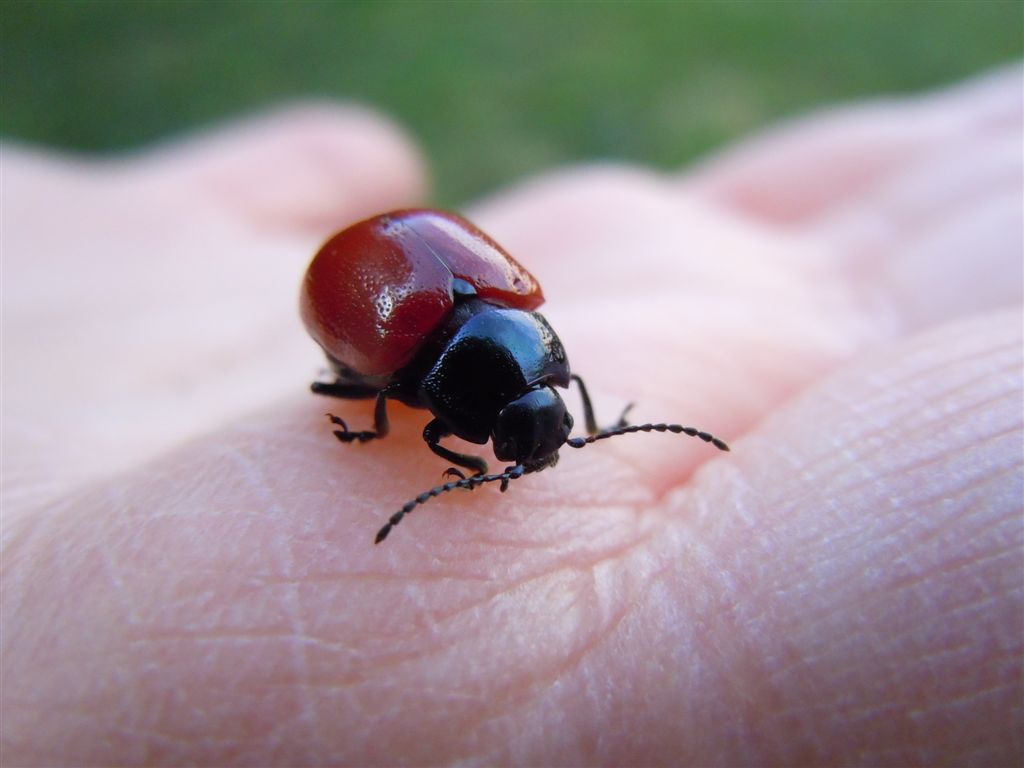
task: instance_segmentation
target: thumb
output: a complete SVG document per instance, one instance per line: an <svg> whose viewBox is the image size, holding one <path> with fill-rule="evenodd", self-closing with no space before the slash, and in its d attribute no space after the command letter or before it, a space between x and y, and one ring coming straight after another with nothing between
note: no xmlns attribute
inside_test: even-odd
<svg viewBox="0 0 1024 768"><path fill-rule="evenodd" d="M386 209L406 206L423 198L427 186L425 164L409 136L394 123L371 110L355 106L324 103L294 104L232 123L199 137L191 137L170 144L151 158L169 180L189 195L200 193L261 228L308 229L320 237L328 230Z"/></svg>

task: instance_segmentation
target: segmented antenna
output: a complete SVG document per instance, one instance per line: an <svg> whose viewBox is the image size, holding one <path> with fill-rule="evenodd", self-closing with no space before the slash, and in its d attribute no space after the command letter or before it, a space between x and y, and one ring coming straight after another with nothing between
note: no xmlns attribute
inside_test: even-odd
<svg viewBox="0 0 1024 768"><path fill-rule="evenodd" d="M711 434L697 429L676 424L666 424L662 423L656 424L649 423L641 425L620 426L608 429L591 436L567 439L566 444L574 448L581 448L596 441L616 436L638 432L669 432L677 434L681 433L698 438L713 445L723 451L731 450L726 443Z"/></svg>
<svg viewBox="0 0 1024 768"><path fill-rule="evenodd" d="M400 510L390 517L388 523L381 528L375 539L375 544L381 543L388 535L393 527L418 506L441 494L460 488L472 490L478 486L492 482L501 482L501 492L506 489L510 481L522 477L527 471L526 467L522 464L506 468L501 474L473 475L435 487L419 495L405 504Z"/></svg>

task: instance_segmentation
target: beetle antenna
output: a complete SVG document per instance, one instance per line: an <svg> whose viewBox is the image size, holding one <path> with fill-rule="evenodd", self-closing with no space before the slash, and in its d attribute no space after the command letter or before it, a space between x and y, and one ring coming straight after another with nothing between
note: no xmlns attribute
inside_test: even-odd
<svg viewBox="0 0 1024 768"><path fill-rule="evenodd" d="M697 429L676 424L667 424L661 423L655 424L649 423L641 425L632 425L615 427L601 431L597 434L585 437L570 438L566 442L570 447L581 448L598 440L636 432L669 432L677 434L682 433L693 437L697 437L706 442L710 443L722 451L730 451L729 447L725 442L711 434Z"/></svg>
<svg viewBox="0 0 1024 768"><path fill-rule="evenodd" d="M492 482L500 482L502 492L506 489L510 481L522 477L528 469L523 465L519 464L508 468L497 474L480 474L474 475L440 485L420 494L405 504L400 510L390 517L388 521L376 535L375 544L381 543L388 535L393 527L418 506L441 494L460 488L471 490L481 485Z"/></svg>

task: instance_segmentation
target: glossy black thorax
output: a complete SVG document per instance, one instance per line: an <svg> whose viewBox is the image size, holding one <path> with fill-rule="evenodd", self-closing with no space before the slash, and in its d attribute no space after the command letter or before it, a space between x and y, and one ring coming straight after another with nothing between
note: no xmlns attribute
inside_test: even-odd
<svg viewBox="0 0 1024 768"><path fill-rule="evenodd" d="M409 405L429 409L455 436L482 445L488 441L501 410L534 387L548 385L567 387L570 381L570 369L563 346L546 319L538 313L502 307L470 296L458 302L450 317L424 344L411 364L398 373L387 390L389 395Z"/></svg>

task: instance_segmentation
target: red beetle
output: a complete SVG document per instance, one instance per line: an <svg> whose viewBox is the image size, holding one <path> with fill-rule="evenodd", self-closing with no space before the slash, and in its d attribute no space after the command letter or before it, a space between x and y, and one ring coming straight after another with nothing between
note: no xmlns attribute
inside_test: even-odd
<svg viewBox="0 0 1024 768"><path fill-rule="evenodd" d="M503 492L511 480L556 464L561 445L579 448L598 439L639 431L686 433L728 451L727 444L706 432L674 424L626 425L624 413L615 427L599 430L586 388L579 376L571 374L564 347L544 317L534 311L544 300L538 281L495 242L465 219L445 211L419 209L390 212L359 222L331 237L314 257L302 285L300 308L305 327L327 355L335 381L312 383L313 393L343 398L376 398L373 431L351 431L341 418L328 414L340 442L365 441L386 436L389 428L385 402L390 398L433 413L422 435L430 449L448 461L474 471L471 477L452 467L446 472L459 478L420 494L401 508L376 535L377 544L415 507L444 492L498 481ZM439 443L451 434L478 445L491 440L496 458L513 463L499 474L488 474L483 458L454 452ZM572 380L580 387L588 438L568 438L574 422L555 388L567 388Z"/></svg>

